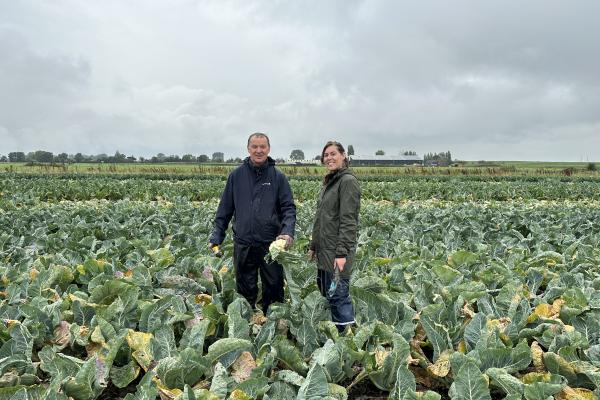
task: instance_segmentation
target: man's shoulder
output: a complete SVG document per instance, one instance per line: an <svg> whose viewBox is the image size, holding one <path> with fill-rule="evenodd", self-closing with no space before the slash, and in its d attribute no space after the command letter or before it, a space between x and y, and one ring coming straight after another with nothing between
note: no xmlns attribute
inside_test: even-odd
<svg viewBox="0 0 600 400"><path fill-rule="evenodd" d="M242 163L242 164L233 169L230 173L229 176L233 178L237 177L248 172L249 169L248 168L246 163Z"/></svg>

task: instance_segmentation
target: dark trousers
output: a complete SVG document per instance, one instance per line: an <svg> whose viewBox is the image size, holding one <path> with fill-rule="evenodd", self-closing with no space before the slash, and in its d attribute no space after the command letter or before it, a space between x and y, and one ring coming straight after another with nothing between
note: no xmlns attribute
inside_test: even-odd
<svg viewBox="0 0 600 400"><path fill-rule="evenodd" d="M354 312L349 290L349 278L340 277L340 279L335 291L331 297L328 293L333 276L330 272L324 270L318 269L317 282L320 292L328 300L333 321L339 332L343 332L347 325L355 324Z"/></svg>
<svg viewBox="0 0 600 400"><path fill-rule="evenodd" d="M233 257L236 276L236 289L250 304L254 309L256 304L258 293L258 276L259 270L262 286L261 301L263 313L267 314L268 308L271 303L284 301L284 273L282 265L274 261L269 263L265 262L265 257L268 252L268 245L250 246L246 246L235 243Z"/></svg>

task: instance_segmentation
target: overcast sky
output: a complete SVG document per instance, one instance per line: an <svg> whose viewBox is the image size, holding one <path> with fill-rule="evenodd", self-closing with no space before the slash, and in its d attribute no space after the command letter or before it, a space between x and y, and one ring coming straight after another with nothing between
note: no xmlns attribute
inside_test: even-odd
<svg viewBox="0 0 600 400"><path fill-rule="evenodd" d="M246 155L245 142L249 134L258 130L270 135L272 156L288 157L292 149L299 148L312 158L330 138L353 146L356 154L369 155L381 148L389 155L412 149L420 154L450 150L455 159L480 160L600 161L600 1L505 0L489 1L351 1L239 1L9 0L0 2L0 153L39 150L91 154L120 152L132 155L225 153L226 158Z"/></svg>

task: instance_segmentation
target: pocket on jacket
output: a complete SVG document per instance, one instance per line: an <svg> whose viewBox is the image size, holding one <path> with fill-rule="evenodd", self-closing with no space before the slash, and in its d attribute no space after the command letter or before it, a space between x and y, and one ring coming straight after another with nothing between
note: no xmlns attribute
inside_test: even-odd
<svg viewBox="0 0 600 400"><path fill-rule="evenodd" d="M261 232L263 237L268 240L273 239L279 234L281 227L279 221L276 216L275 216L270 219L265 221L263 225L262 223Z"/></svg>

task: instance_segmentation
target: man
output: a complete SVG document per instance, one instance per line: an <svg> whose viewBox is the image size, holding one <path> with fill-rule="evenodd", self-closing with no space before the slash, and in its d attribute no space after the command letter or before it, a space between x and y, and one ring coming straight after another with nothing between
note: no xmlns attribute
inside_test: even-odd
<svg viewBox="0 0 600 400"><path fill-rule="evenodd" d="M236 291L244 296L254 309L258 293L258 272L260 271L262 286L262 311L266 315L270 303L284 301L284 276L283 267L277 262L266 263L265 258L270 243L277 239L285 239L287 247L292 246L296 217L296 210L290 186L284 174L274 167L275 161L269 157L270 147L269 137L262 133L253 133L248 138L247 147L249 155L240 166L230 173L214 219L214 228L209 240L211 248L222 243L231 218L233 217L234 247L233 259L236 276Z"/></svg>

